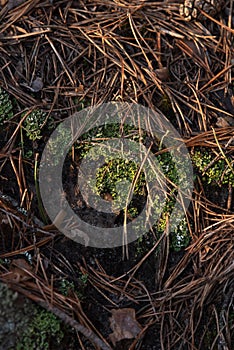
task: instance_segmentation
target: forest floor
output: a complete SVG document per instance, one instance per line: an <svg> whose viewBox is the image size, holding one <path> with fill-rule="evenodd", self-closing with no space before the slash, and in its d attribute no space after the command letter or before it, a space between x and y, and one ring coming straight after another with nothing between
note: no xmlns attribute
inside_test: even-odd
<svg viewBox="0 0 234 350"><path fill-rule="evenodd" d="M234 31L233 1L217 1L215 7L206 2L190 1L199 7L188 16L182 1L121 1L102 0L66 1L0 1L0 300L0 349L60 349L187 350L230 349L234 341L233 309L234 281L233 249L234 225ZM102 167L97 171L95 162L97 154L90 151L93 147L100 148L111 140L125 140L130 145L139 145L157 159L162 171L159 179L167 188L155 199L143 170L144 158L137 167L132 159L104 155ZM126 244L117 244L119 238L108 232L120 232L124 240L129 239L125 229L135 224L152 198L159 203L161 197L166 200L157 221L150 224L144 235L138 234ZM83 171L82 161L88 154L93 162L89 176L95 174L96 183L87 182L109 212L94 206L96 202L79 185L79 173ZM79 139L72 146L65 127L57 136L52 132L76 113L80 119L71 121L71 131L79 124ZM96 106L106 106L100 118L112 111L109 102L119 106L117 112L120 122L113 122L113 113L101 125L95 114ZM125 125L127 113L131 113L136 105L149 109L149 115L134 115L132 125ZM92 229L87 233L67 215L67 206ZM177 215L174 208L177 202L183 214L176 227L170 228ZM58 191L56 176L61 162L62 193ZM127 180L133 187L131 202L126 198ZM187 151L177 158L173 158L176 147ZM192 180L192 193L187 192L187 183ZM48 172L42 180L45 158ZM90 121L95 120L85 132L80 132ZM123 196L127 206L117 207ZM151 125L156 125L160 131L156 136ZM175 135L172 142L168 136L168 130ZM62 158L62 150L67 148L67 154Z"/></svg>

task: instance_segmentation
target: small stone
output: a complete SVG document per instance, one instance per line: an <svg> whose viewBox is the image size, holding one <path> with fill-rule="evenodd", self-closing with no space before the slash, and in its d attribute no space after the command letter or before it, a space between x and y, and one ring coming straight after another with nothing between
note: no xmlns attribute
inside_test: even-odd
<svg viewBox="0 0 234 350"><path fill-rule="evenodd" d="M34 92L38 92L42 90L43 86L43 83L42 78L37 77L32 83L31 88Z"/></svg>

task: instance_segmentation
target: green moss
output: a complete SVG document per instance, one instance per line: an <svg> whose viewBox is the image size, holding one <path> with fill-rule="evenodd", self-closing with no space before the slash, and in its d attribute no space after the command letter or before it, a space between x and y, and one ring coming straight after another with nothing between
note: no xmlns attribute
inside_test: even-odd
<svg viewBox="0 0 234 350"><path fill-rule="evenodd" d="M132 183L138 171L138 165L134 162L122 159L116 159L111 160L97 171L96 178L96 192L101 195L105 193L110 193L115 201L120 196L124 189L121 188L121 184L123 184L127 182ZM143 172L141 172L138 180L134 189L134 194L144 194L145 178Z"/></svg>
<svg viewBox="0 0 234 350"><path fill-rule="evenodd" d="M228 162L232 165L232 170L228 165L225 159L221 158L222 159L215 160L215 155L207 150L197 150L192 157L193 162L198 171L198 172L202 174L203 181L204 181L208 184L217 184L219 185L230 184L234 187L234 169L233 160L231 157L227 157Z"/></svg>
<svg viewBox="0 0 234 350"><path fill-rule="evenodd" d="M117 139L121 137L127 137L134 141L139 142L140 141L140 137L138 133L133 126L127 124L122 126L120 124L107 122L105 125L102 125L92 129L82 135L79 139L76 144L76 149L79 154L80 158L83 158L96 142L96 144L103 142L103 139L111 139L115 138ZM144 138L145 134L141 137Z"/></svg>
<svg viewBox="0 0 234 350"><path fill-rule="evenodd" d="M95 177L91 176L86 180L95 193L105 198L105 194L110 194L114 201L114 205L118 208L126 209L124 204L127 202L126 194L130 185L134 183L133 196L141 196L141 201L147 196L146 191L146 178L143 171L138 174L140 164L137 164L133 161L121 158L115 158L115 153L109 155L108 150L106 151L104 146L102 146L103 139L108 139L119 138L123 136L138 143L146 141L147 134L143 131L139 136L139 130L135 130L132 126L124 125L120 132L120 125L116 124L108 124L92 130L80 139L76 148L79 154L80 159L84 158L88 153L89 159L97 160L102 154L104 165L99 168ZM166 217L170 217L175 205L178 192L175 186L181 183L185 184L188 169L182 157L180 164L176 164L171 153L167 152L161 154L156 157L162 171L164 175L167 186L167 192L165 195L166 199L164 208L158 223L155 228L160 235L165 229L166 221ZM184 222L179 223L177 228L171 238L171 248L178 251L189 244L190 238L186 220L182 221ZM133 218L140 214L136 204L133 199L128 205L127 210L128 217ZM155 142L155 149L161 149L162 144ZM155 198L155 209L157 212L158 202L159 198ZM147 174L147 179L154 178L153 171L151 175ZM184 179L180 177L184 175ZM93 144L96 147L92 148ZM137 181L135 181L137 175Z"/></svg>
<svg viewBox="0 0 234 350"><path fill-rule="evenodd" d="M62 127L59 129L59 133L53 138L54 139L50 138L47 143L48 151L48 158L47 162L52 166L56 166L60 164L62 155L61 150L64 150L71 140L71 135L70 130L69 130ZM57 147L59 143L60 147Z"/></svg>
<svg viewBox="0 0 234 350"><path fill-rule="evenodd" d="M186 173L187 169L186 164L183 159L176 163L174 162L171 154L167 152L162 154L157 157L161 168L163 172L167 179L174 184L178 186L179 182L185 184L186 178ZM179 251L184 248L187 247L190 241L190 236L187 223L186 218L183 218L178 224L175 230L171 233L170 238L170 248L175 251ZM159 235L165 231L166 227L167 218L169 219L172 212L174 208L176 202L176 198L178 193L176 189L173 185L168 184L168 191L166 201L163 212L156 227L156 230ZM178 172L177 168L180 168L180 179ZM184 179L181 177L183 173L184 175ZM185 171L181 171L182 168Z"/></svg>
<svg viewBox="0 0 234 350"><path fill-rule="evenodd" d="M139 164L125 158L115 158L116 153L108 147L103 146L103 140L114 139L118 140L121 137L126 137L139 143L140 137L137 131L133 127L129 125L111 124L107 123L107 124L93 129L91 130L80 138L76 146L76 150L79 156L79 159L84 159L87 155L94 161L98 160L100 156L103 158L103 165L97 171L95 177L91 176L87 181L93 192L103 197L108 193L111 195L118 208L120 207L123 209L126 202L126 194L127 190L134 181L135 177L138 176L132 193L140 195L144 194L145 179L143 171L138 175ZM129 215L137 215L137 210L131 206L131 209L129 206ZM93 144L96 146L92 148Z"/></svg>
<svg viewBox="0 0 234 350"><path fill-rule="evenodd" d="M63 339L64 335L61 329L61 322L56 316L49 312L45 310L38 307L29 325L23 334L16 346L16 350L46 350L51 348L50 345L53 340L53 344L57 343L59 345Z"/></svg>

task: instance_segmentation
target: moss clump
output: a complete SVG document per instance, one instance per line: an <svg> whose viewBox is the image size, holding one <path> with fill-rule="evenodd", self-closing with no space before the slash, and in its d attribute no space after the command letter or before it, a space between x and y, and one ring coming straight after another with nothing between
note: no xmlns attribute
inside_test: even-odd
<svg viewBox="0 0 234 350"><path fill-rule="evenodd" d="M41 308L37 307L34 315L29 325L25 330L22 336L18 342L16 346L16 350L44 350L51 349L51 343L59 345L63 339L64 335L61 329L61 321L53 314Z"/></svg>
<svg viewBox="0 0 234 350"><path fill-rule="evenodd" d="M161 234L165 231L166 227L167 218L169 219L171 214L174 209L178 192L174 186L170 184L179 185L179 183L183 183L185 186L187 168L186 163L183 159L176 163L174 162L171 154L167 152L158 156L157 158L161 168L165 176L171 183L168 183L168 191L165 205L162 214L156 227L157 234ZM190 235L187 223L186 218L179 221L177 226L170 236L170 248L174 251L179 251L184 248L188 246L190 241ZM180 174L178 172L177 168L180 168ZM184 174L184 179L180 177Z"/></svg>
<svg viewBox="0 0 234 350"><path fill-rule="evenodd" d="M133 219L138 216L143 207L138 202L144 203L147 197L147 191L146 176L143 171L139 172L140 165L129 159L124 158L117 158L117 153L102 144L103 140L124 137L136 143L145 143L147 138L146 132L142 130L141 132L128 125L109 124L99 127L82 136L76 147L80 159L85 158L87 154L94 163L93 167L95 168L95 161L102 155L104 165L99 168L94 177L93 170L89 170L91 175L86 178L86 180L93 192L99 195L105 199L105 194L110 194L113 201L112 208L114 212L118 212L116 209L120 208L125 211L125 203L127 206L127 216ZM171 216L176 203L178 192L177 187L182 184L185 188L188 169L190 169L182 157L180 164L178 159L174 160L173 156L169 151L156 156L157 161L163 174L167 189L165 205L159 221L154 227L159 235L164 231L166 223L166 218ZM190 237L185 218L182 222L178 222L178 226L171 238L171 248L174 250L179 250L189 245ZM162 148L161 142L155 140L154 151ZM130 188L133 196L131 202L127 204L127 196ZM153 170L151 174L146 174L149 182L154 175ZM158 198L155 198L155 209L157 212ZM134 188L129 187L134 184ZM134 198L139 198L135 202ZM96 147L92 148L93 144Z"/></svg>
<svg viewBox="0 0 234 350"><path fill-rule="evenodd" d="M138 165L132 161L116 158L118 159L112 159L97 171L96 178L96 189L98 194L102 195L106 193L110 193L115 201L120 193L124 193L125 186L121 190L121 183L123 184L126 182L132 183L138 171ZM135 186L134 190L134 194L139 194L144 195L145 178L143 172L141 172Z"/></svg>
<svg viewBox="0 0 234 350"><path fill-rule="evenodd" d="M127 159L125 155L119 157L119 153L114 151L109 145L107 146L103 145L103 140L117 140L121 138L126 138L138 142L144 136L139 136L139 132L134 127L127 124L121 125L117 123L108 123L93 129L86 133L80 138L75 147L79 159L85 159L87 155L94 163L101 157L103 161L103 165L97 170L95 176L93 176L93 172L90 168L90 176L86 179L89 186L95 194L99 195L105 199L105 195L110 195L114 202L113 207L114 211L120 208L124 210L129 190L133 191L133 195L145 195L145 177L143 171L138 175L139 164ZM128 207L128 214L135 217L138 213L137 208L135 208L131 201ZM134 182L134 188L130 187ZM135 184L135 178L138 178Z"/></svg>
<svg viewBox="0 0 234 350"><path fill-rule="evenodd" d="M61 327L61 321L53 314L36 305L29 300L8 288L6 284L0 282L0 349L9 350L44 350L51 349L51 344L54 348L59 345L64 337Z"/></svg>
<svg viewBox="0 0 234 350"><path fill-rule="evenodd" d="M215 161L215 155L208 151L197 150L192 157L193 162L198 171L202 174L203 180L208 184L214 184L219 185L230 184L234 187L234 169L233 160L231 157L227 157L227 161L222 158ZM230 169L229 163L232 167Z"/></svg>
<svg viewBox="0 0 234 350"><path fill-rule="evenodd" d="M138 142L145 137L145 133L143 131L140 138L138 131L133 126L126 124L122 125L115 123L107 122L106 124L94 128L85 133L81 136L77 142L75 147L78 153L80 158L82 158L87 155L87 154L94 144L98 144L103 142L103 140L114 139L114 138L118 139L124 137L132 140Z"/></svg>
<svg viewBox="0 0 234 350"><path fill-rule="evenodd" d="M59 132L54 135L53 138L49 138L47 145L48 149L47 160L48 165L53 166L57 166L63 159L63 151L71 141L71 135L70 130L67 129L62 127L58 127ZM58 146L59 143L59 148ZM70 157L70 152L69 155Z"/></svg>

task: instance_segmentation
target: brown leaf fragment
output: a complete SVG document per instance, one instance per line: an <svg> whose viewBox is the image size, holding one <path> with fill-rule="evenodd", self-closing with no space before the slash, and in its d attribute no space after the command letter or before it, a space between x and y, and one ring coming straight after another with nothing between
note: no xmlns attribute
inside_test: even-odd
<svg viewBox="0 0 234 350"><path fill-rule="evenodd" d="M32 266L28 263L22 258L18 258L20 259L14 259L11 261L10 270L9 272L4 275L4 278L11 283L11 282L15 283L19 283L19 282L31 279Z"/></svg>
<svg viewBox="0 0 234 350"><path fill-rule="evenodd" d="M184 39L182 40L178 40L177 39L176 44L181 50L183 52L195 62L198 66L202 66L206 71L211 72L210 68L209 63L208 53L198 43L192 40Z"/></svg>
<svg viewBox="0 0 234 350"><path fill-rule="evenodd" d="M169 78L169 71L167 67L163 67L163 68L156 69L155 72L158 78L162 81L167 81Z"/></svg>
<svg viewBox="0 0 234 350"><path fill-rule="evenodd" d="M135 312L136 311L132 308L125 308L123 309L117 309L119 310L113 309L111 310L112 316L111 318L110 316L110 325L113 331L114 332L110 334L110 339L112 342L115 347L116 342L117 342L123 339L129 339L134 338L139 334L142 329L141 325L137 322Z"/></svg>
<svg viewBox="0 0 234 350"><path fill-rule="evenodd" d="M216 126L219 127L223 128L227 127L234 126L234 118L227 116L223 116L225 117L218 117L216 122Z"/></svg>

